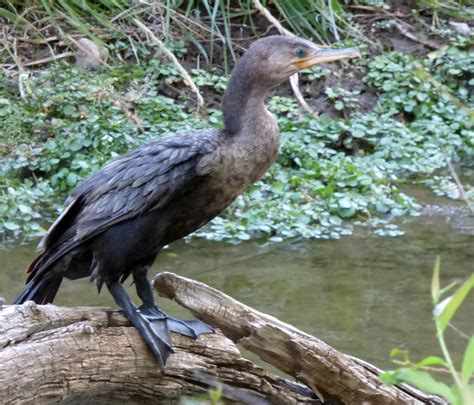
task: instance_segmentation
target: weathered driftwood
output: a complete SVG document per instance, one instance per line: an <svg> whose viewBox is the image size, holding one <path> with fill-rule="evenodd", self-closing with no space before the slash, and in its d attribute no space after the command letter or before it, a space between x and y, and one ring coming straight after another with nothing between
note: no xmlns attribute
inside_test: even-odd
<svg viewBox="0 0 474 405"><path fill-rule="evenodd" d="M385 384L377 377L380 371L373 366L339 352L322 341L299 330L271 316L259 312L204 284L169 273L160 273L154 280L155 287L159 294L175 300L181 305L189 309L196 317L221 330L228 337L246 349L256 354L262 359L307 385L327 399L348 404L447 404L441 398L425 394L409 386L391 387Z"/></svg>
<svg viewBox="0 0 474 405"><path fill-rule="evenodd" d="M65 402L112 403L123 401L130 403L173 403L184 395L196 395L222 384L224 398L240 403L258 404L275 403L320 403L309 389L274 376L242 357L235 344L239 344L307 386L333 404L446 404L443 400L423 393L409 387L388 387L377 378L378 370L373 367L339 352L318 339L272 317L249 308L207 285L168 273L161 273L155 279L155 286L159 293L175 300L193 312L197 317L222 330L212 335L201 336L197 341L177 335L172 335L176 353L171 356L164 370L160 370L154 357L137 332L119 312L102 308L63 308L50 305L38 306L30 302L20 306L0 307L0 404Z"/></svg>
<svg viewBox="0 0 474 405"><path fill-rule="evenodd" d="M50 305L38 306L30 301L21 306L7 306L0 309L0 404L9 404L73 402L78 403L175 403L182 395L194 395L207 392L211 388L223 383L223 397L241 403L263 404L272 403L318 403L310 391L300 387L293 387L280 378L275 377L242 357L234 343L220 333L202 336L197 341L177 335L172 335L176 352L169 359L165 370L160 370L157 362L137 332L120 313L105 308L66 308Z"/></svg>

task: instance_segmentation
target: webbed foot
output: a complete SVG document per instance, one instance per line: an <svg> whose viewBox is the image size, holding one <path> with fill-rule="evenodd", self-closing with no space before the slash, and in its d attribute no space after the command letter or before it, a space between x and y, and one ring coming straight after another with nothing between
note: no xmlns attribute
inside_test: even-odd
<svg viewBox="0 0 474 405"><path fill-rule="evenodd" d="M152 319L147 315L141 312L132 302L119 282L116 282L109 285L108 287L115 300L125 313L130 322L133 324L152 351L159 362L162 369L165 365L169 355L173 353L171 337L166 318L158 319Z"/></svg>
<svg viewBox="0 0 474 405"><path fill-rule="evenodd" d="M140 306L140 311L147 320L153 324L156 323L166 323L167 327L169 331L196 339L202 334L207 334L214 333L214 329L200 320L188 320L186 321L177 319L169 316L155 306L147 307L149 306Z"/></svg>

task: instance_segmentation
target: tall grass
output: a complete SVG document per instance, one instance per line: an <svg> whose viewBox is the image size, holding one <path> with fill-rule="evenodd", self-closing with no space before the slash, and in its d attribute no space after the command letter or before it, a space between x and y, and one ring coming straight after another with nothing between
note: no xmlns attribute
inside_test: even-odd
<svg viewBox="0 0 474 405"><path fill-rule="evenodd" d="M256 36L262 33L255 27L263 25L255 23L257 17L252 0L145 0L138 2L131 0L0 0L0 17L9 24L10 36L17 37L40 38L56 35L68 43L67 35L74 32L86 35L98 43L107 39L107 35L123 36L135 48L144 39L136 31L136 25L132 22L138 19L166 43L178 36L193 43L207 63L213 63L217 54L226 67L236 56L236 40L249 35ZM323 43L340 39L344 34L346 27L340 0L283 0L271 1L265 0L261 2L285 25L296 34L311 38Z"/></svg>
<svg viewBox="0 0 474 405"><path fill-rule="evenodd" d="M9 24L4 38L44 38L57 35L64 43L69 44L68 34L74 33L86 35L98 43L105 42L111 38L122 38L129 42L130 46L138 59L137 51L149 38L134 22L138 20L152 31L165 45L170 45L176 37L192 43L206 62L212 64L217 58L227 68L236 57L239 40L265 33L262 28L271 25L262 21L263 17L256 13L253 0L142 0L138 1L130 0L0 0L0 19ZM342 7L347 3L343 0L261 0L262 5L268 9L284 26L296 34L324 44L342 39L347 36L356 36L361 39L361 35L350 21L348 12ZM474 13L471 0L413 0L408 2L409 6L418 11L432 15L434 24L439 24L440 16L451 16L461 18L473 17ZM364 3L364 0L352 0L356 3Z"/></svg>

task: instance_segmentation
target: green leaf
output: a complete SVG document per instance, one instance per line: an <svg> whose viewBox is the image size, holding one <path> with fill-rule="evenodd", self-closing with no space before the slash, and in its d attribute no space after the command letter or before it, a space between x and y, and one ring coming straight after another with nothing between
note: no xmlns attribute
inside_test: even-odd
<svg viewBox="0 0 474 405"><path fill-rule="evenodd" d="M21 20L19 16L9 11L4 8L0 8L0 16L11 22L18 23L18 20Z"/></svg>
<svg viewBox="0 0 474 405"><path fill-rule="evenodd" d="M474 336L471 336L465 352L463 358L462 366L462 370L461 374L463 383L467 385L471 377L474 373Z"/></svg>
<svg viewBox="0 0 474 405"><path fill-rule="evenodd" d="M408 383L415 386L423 391L442 396L451 403L454 403L456 399L454 394L450 387L443 383L435 380L430 374L424 371L410 369L408 368L398 370L400 371L399 378Z"/></svg>
<svg viewBox="0 0 474 405"><path fill-rule="evenodd" d="M66 105L63 109L64 114L70 116L74 115L76 113L76 109L74 105L72 105L68 104L70 105Z"/></svg>
<svg viewBox="0 0 474 405"><path fill-rule="evenodd" d="M474 272L457 290L452 296L448 298L449 301L447 302L441 312L437 317L441 330L444 331L447 326L457 310L467 295L474 286ZM443 304L446 300L442 302Z"/></svg>
<svg viewBox="0 0 474 405"><path fill-rule="evenodd" d="M416 366L417 368L420 367L434 366L435 365L447 367L448 366L445 360L437 356L429 356L417 363Z"/></svg>
<svg viewBox="0 0 474 405"><path fill-rule="evenodd" d="M440 258L441 257L437 256L434 267L431 286L431 294L434 305L438 304L440 295L440 283L439 279L440 267Z"/></svg>
<svg viewBox="0 0 474 405"><path fill-rule="evenodd" d="M76 185L77 181L77 176L76 174L71 172L72 173L69 173L66 179L66 184L70 187L74 187Z"/></svg>
<svg viewBox="0 0 474 405"><path fill-rule="evenodd" d="M31 214L32 211L30 207L24 204L19 204L18 207L21 213L26 214Z"/></svg>
<svg viewBox="0 0 474 405"><path fill-rule="evenodd" d="M5 228L9 230L18 230L20 228L18 224L13 222L5 222L4 225Z"/></svg>
<svg viewBox="0 0 474 405"><path fill-rule="evenodd" d="M329 217L329 222L334 225L338 226L342 224L342 219L340 217L334 216L333 215Z"/></svg>
<svg viewBox="0 0 474 405"><path fill-rule="evenodd" d="M350 208L352 207L352 203L349 197L344 197L343 198L339 200L339 207L344 208Z"/></svg>

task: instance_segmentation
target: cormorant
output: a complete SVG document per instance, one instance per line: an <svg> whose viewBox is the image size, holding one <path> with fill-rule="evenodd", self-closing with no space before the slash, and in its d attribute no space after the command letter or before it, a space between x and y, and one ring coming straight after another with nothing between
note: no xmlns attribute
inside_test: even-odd
<svg viewBox="0 0 474 405"><path fill-rule="evenodd" d="M213 333L212 328L200 321L182 321L169 317L156 306L146 273L163 247L197 230L223 211L241 193L264 174L276 159L279 148L279 132L276 119L266 109L265 100L270 90L300 70L318 63L359 56L357 49L323 49L304 39L279 36L270 36L255 41L235 65L223 101L224 129L204 129L186 132L176 136L156 139L106 165L81 183L66 201L64 210L38 245L39 256L29 265L27 285L15 302L20 304L30 300L42 305L52 302L63 278L74 279L89 277L96 282L99 292L104 282L115 300L155 354L162 367L172 351L170 331L195 338L203 333ZM121 284L131 274L142 303L138 308L133 304Z"/></svg>

